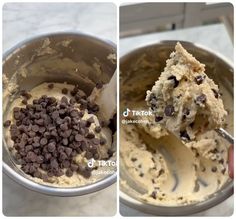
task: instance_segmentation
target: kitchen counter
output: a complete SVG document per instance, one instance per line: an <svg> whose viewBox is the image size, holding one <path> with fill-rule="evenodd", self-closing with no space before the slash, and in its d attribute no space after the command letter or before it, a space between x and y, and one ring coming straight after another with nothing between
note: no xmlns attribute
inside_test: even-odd
<svg viewBox="0 0 236 219"><path fill-rule="evenodd" d="M116 5L109 3L44 3L9 3L4 5L3 10L3 53L23 40L42 34L55 32L72 31L81 31L116 43ZM116 213L117 199L117 185L115 184L97 193L80 197L52 197L44 195L28 190L14 182L5 175L3 175L3 213L7 216L111 216Z"/></svg>
<svg viewBox="0 0 236 219"><path fill-rule="evenodd" d="M217 24L211 25L198 27L179 30L163 32L141 35L133 37L123 38L120 41L120 57L132 50L136 48L141 47L145 45L152 44L158 42L162 40L176 40L187 41L199 44L204 46L223 55L231 61L233 62L233 46L229 36L225 27L223 24ZM233 214L233 207L234 205L233 200L233 196L232 196L226 200L222 203L208 210L194 215L195 216L229 216ZM121 203L120 207L120 211L121 215L126 216L152 216L139 211L132 209L125 205Z"/></svg>

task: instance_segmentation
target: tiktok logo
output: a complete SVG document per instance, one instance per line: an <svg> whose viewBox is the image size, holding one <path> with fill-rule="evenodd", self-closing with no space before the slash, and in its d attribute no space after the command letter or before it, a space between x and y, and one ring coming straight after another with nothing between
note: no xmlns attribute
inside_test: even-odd
<svg viewBox="0 0 236 219"><path fill-rule="evenodd" d="M123 116L126 117L128 116L130 111L132 111L128 108L123 112Z"/></svg>
<svg viewBox="0 0 236 219"><path fill-rule="evenodd" d="M94 167L95 161L93 158L89 161L88 161L87 165L89 165L87 166L91 168Z"/></svg>

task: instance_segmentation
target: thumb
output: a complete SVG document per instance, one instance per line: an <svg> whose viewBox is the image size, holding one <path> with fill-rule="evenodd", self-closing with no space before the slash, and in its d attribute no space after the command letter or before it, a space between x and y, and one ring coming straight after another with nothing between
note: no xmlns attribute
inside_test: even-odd
<svg viewBox="0 0 236 219"><path fill-rule="evenodd" d="M233 180L234 176L234 150L233 145L231 145L228 152L229 164L228 162L229 174L230 178L232 178Z"/></svg>

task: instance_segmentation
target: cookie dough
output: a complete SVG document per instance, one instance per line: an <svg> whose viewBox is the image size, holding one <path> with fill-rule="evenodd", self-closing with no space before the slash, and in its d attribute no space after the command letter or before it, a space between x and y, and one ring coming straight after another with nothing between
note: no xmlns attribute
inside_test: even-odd
<svg viewBox="0 0 236 219"><path fill-rule="evenodd" d="M158 125L157 132L150 131L150 126L144 125L133 125L130 124L122 127L121 132L121 158L130 177L135 184L135 188L143 192L137 196L143 201L154 204L168 206L185 205L204 200L210 195L219 190L228 179L227 158L227 145L214 131L210 131L204 135L201 135L200 140L185 144L178 139L174 134L167 134L161 130L160 125Z"/></svg>
<svg viewBox="0 0 236 219"><path fill-rule="evenodd" d="M157 115L153 114L151 117L139 116L122 117L121 119L136 120L144 120L148 123L131 123L127 124L122 122L120 125L120 172L121 179L120 188L123 192L136 199L142 202L159 206L176 206L187 205L200 202L207 199L210 196L214 196L224 185L230 181L228 174L228 151L229 145L227 141L222 138L213 130L197 133L192 141L184 141L164 128L162 123L155 121ZM120 84L121 88L121 104L120 108L122 111L128 108L132 110L149 110L145 100L146 94L146 90L152 88L154 82L158 80L158 74L163 70L152 60L144 55L127 70L123 66L123 70ZM233 97L230 89L213 75L211 76L220 87L221 96L227 113L225 125L222 127L230 133L233 134ZM208 78L207 80L211 86L218 89L218 87L213 85ZM211 98L217 103L220 100ZM185 81L179 83L179 85Z"/></svg>
<svg viewBox="0 0 236 219"><path fill-rule="evenodd" d="M85 177L82 175L75 172L73 175L68 177L66 173L61 176L51 176L45 181L40 178L27 175L30 179L34 181L42 184L46 184L51 186L62 187L73 187L80 186L92 183L106 176L102 174L96 174L96 171L100 171L100 167L96 168L98 165L98 161L95 162L93 167L97 170L93 170L90 177ZM92 117L94 122L89 126L89 132L94 133L96 139L103 139L107 140L103 144L98 147L99 159L100 160L108 159L111 155L110 152L112 145L112 131L106 126L101 128L101 122L95 114L89 113L87 109L83 109L84 114L82 118L84 121ZM57 100L61 100L62 97L72 98L71 92L75 86L69 84L63 83L43 83L34 88L28 92L31 96L28 101L28 104L32 104L33 99L39 99L43 95L56 98ZM24 108L26 103L24 102L25 98L19 97L14 100L10 105L10 107L6 116L7 120L14 124L15 120L13 116L13 112L15 107L19 107ZM14 158L16 151L13 147L13 142L11 138L10 132L10 128L5 128L5 138L6 144L9 148ZM79 165L87 166L87 165L90 160L86 155L84 151L74 158L74 162ZM80 104L76 102L75 106L78 111L80 111ZM105 169L101 167L101 169L105 171L109 171L109 166ZM16 163L19 168L21 168L21 164L19 164L16 159ZM98 126L101 129L95 131ZM44 171L41 168L40 170L43 174Z"/></svg>
<svg viewBox="0 0 236 219"><path fill-rule="evenodd" d="M178 42L175 48L175 52L171 53L170 58L166 62L166 67L150 91L147 91L147 95L146 100L148 105L155 114L156 115L155 120L159 123L166 127L166 129L172 132L183 140L187 141L196 139L196 135L203 132L221 127L225 120L227 113L224 108L218 86L205 73L205 66L198 61L182 47Z"/></svg>

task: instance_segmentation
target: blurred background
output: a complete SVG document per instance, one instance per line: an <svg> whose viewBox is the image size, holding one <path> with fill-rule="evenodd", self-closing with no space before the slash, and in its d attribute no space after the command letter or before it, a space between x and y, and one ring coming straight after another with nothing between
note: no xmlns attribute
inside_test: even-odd
<svg viewBox="0 0 236 219"><path fill-rule="evenodd" d="M126 37L149 33L181 29L199 26L203 26L213 24L217 24L221 23L225 25L226 28L231 39L233 40L233 5L230 3L157 3L142 3L138 4L123 4L120 9L120 38Z"/></svg>
<svg viewBox="0 0 236 219"><path fill-rule="evenodd" d="M103 39L112 41L116 43L117 34L116 30L117 18L117 9L115 5L111 3L8 3L3 5L3 33L2 37L3 51L4 52L22 41L41 34L57 32L70 31L74 32L81 31ZM3 214L7 216L112 216L116 214L117 204L117 185L115 184L99 192L80 197L55 197L43 195L29 190L19 185L3 174Z"/></svg>
<svg viewBox="0 0 236 219"><path fill-rule="evenodd" d="M135 3L126 4L122 4L120 8L120 32L119 53L120 57L137 48L140 47L156 43L162 40L174 40L187 41L205 46L213 51L222 55L232 62L233 62L234 52L233 44L234 22L234 11L232 3ZM194 215L196 216L229 216L233 214L234 198L232 196L220 204L206 211ZM152 216L139 211L138 211L120 203L120 213L124 216Z"/></svg>

